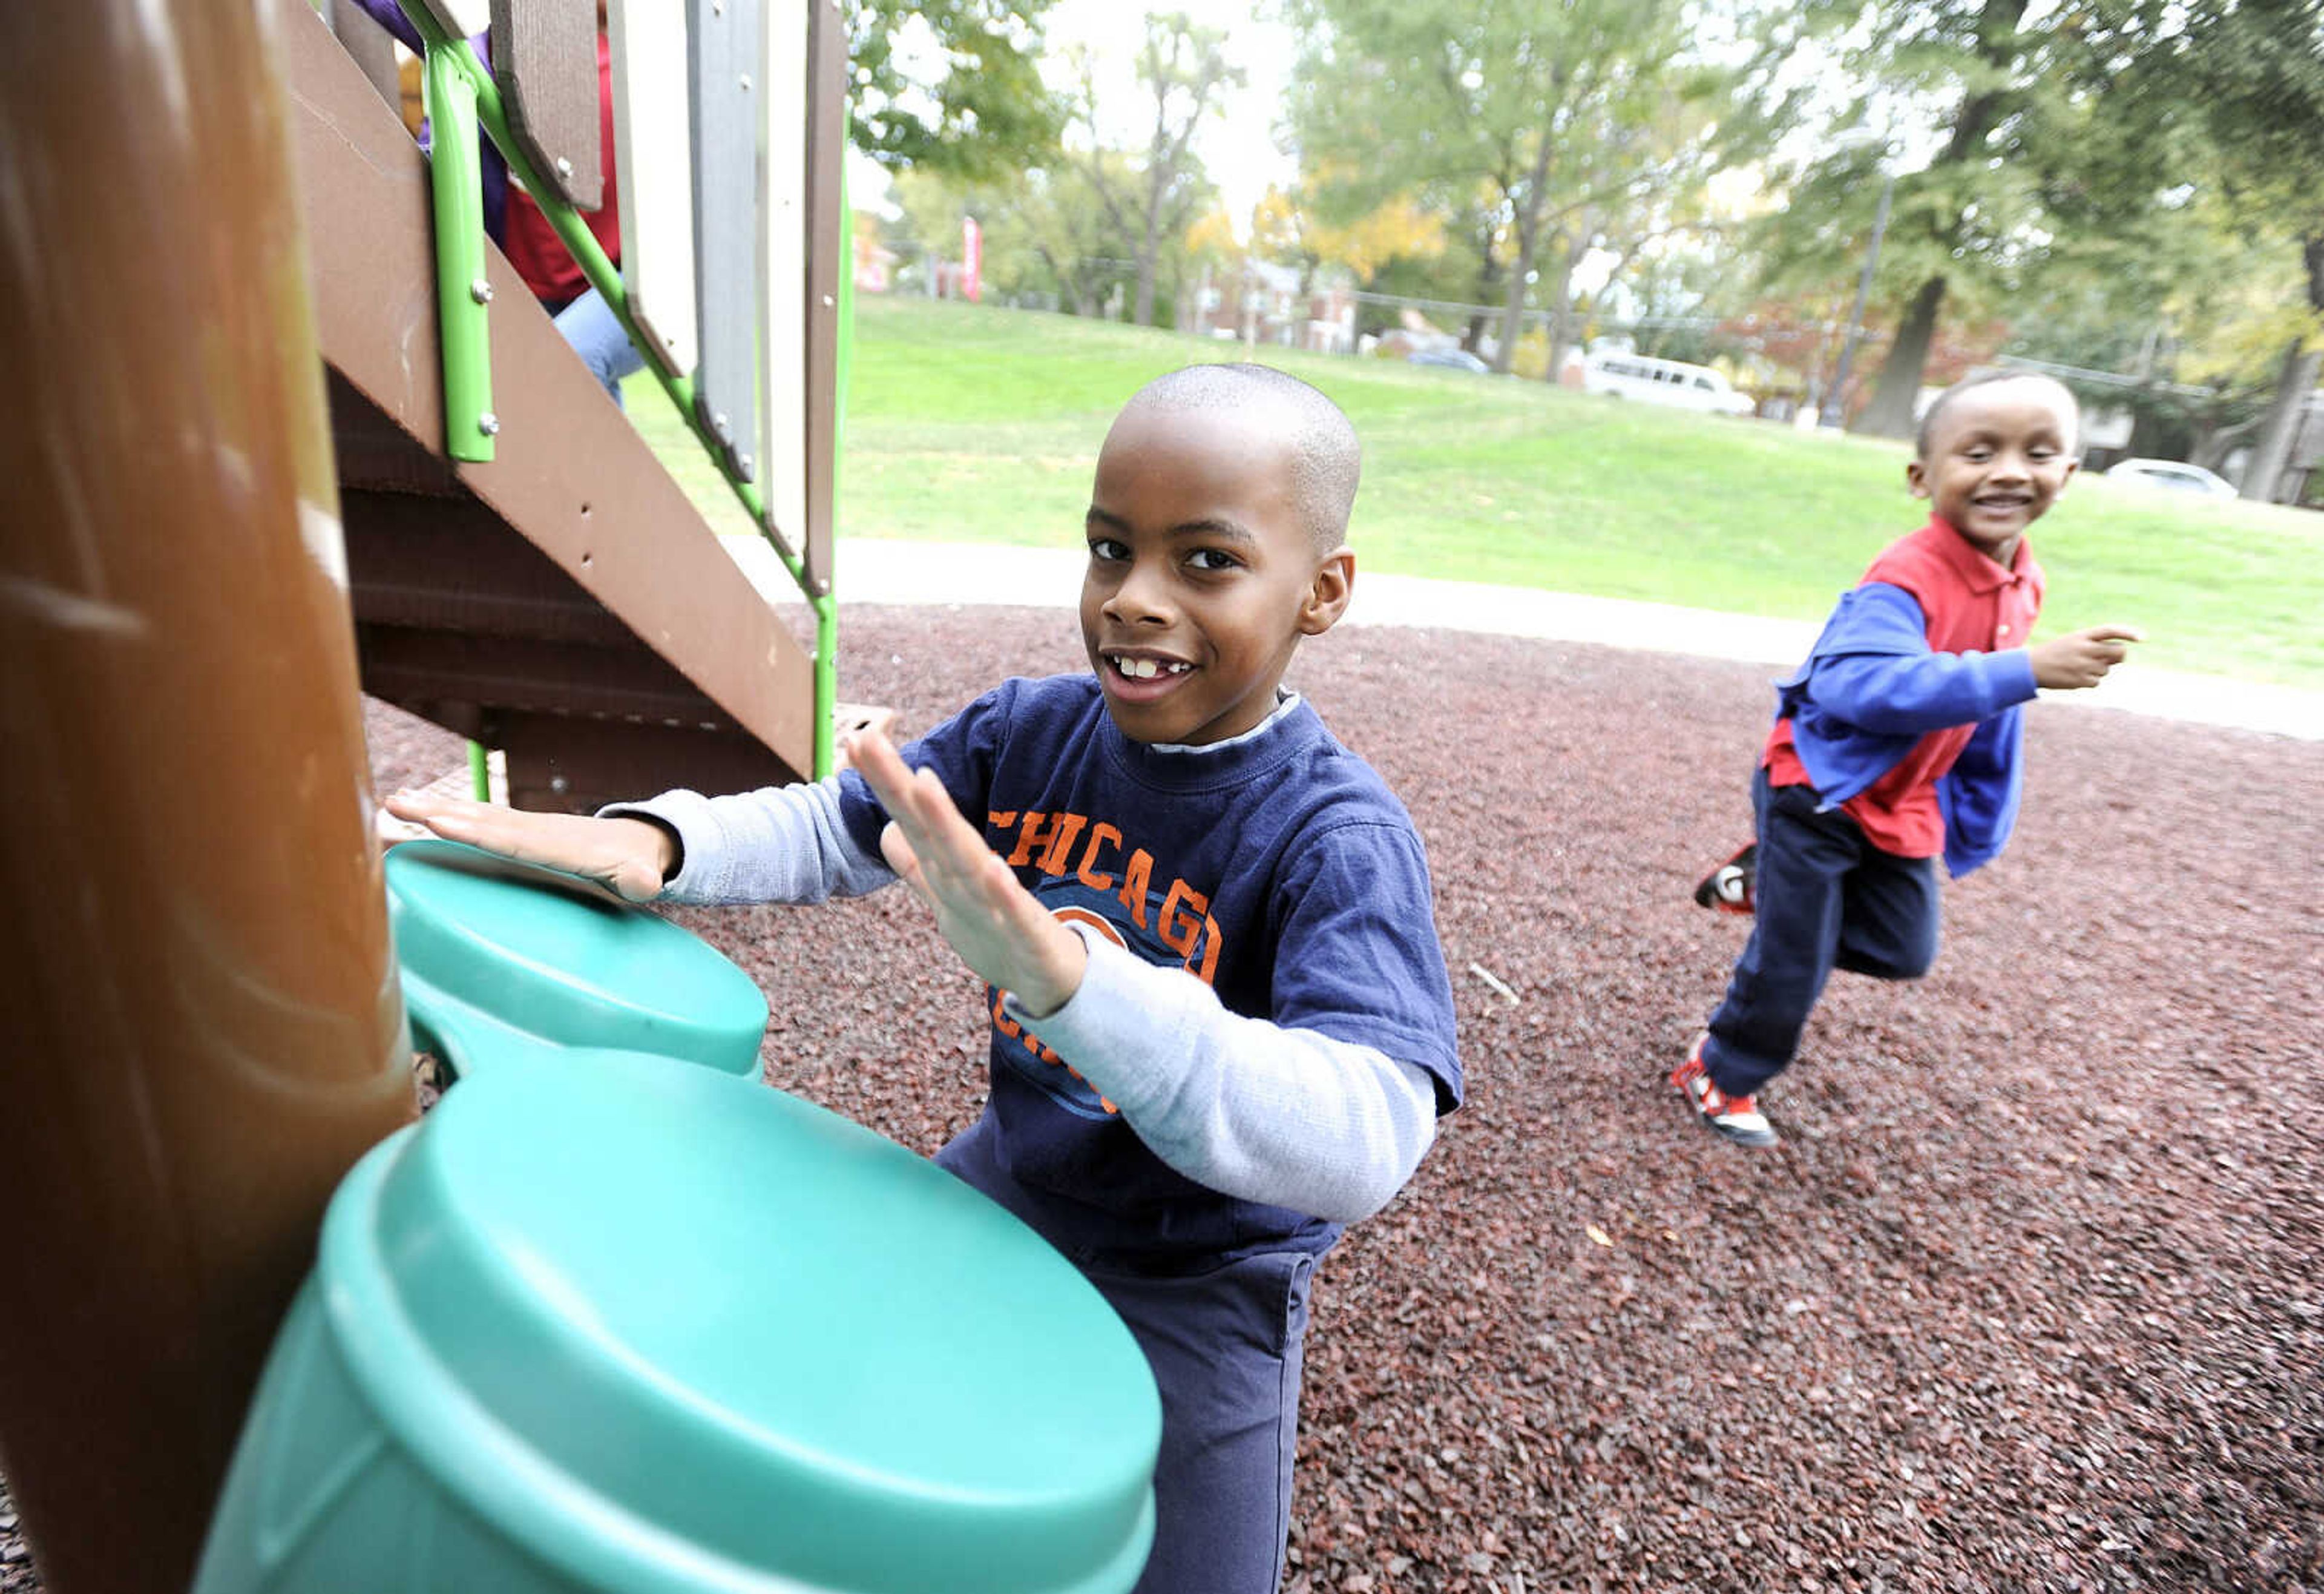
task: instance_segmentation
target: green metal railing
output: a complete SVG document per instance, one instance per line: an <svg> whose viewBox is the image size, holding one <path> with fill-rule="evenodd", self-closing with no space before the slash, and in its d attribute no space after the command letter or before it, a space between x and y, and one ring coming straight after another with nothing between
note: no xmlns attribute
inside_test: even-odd
<svg viewBox="0 0 2324 1594"><path fill-rule="evenodd" d="M430 48L423 66L424 99L435 136L430 172L447 453L456 459L478 463L493 459L497 422L492 412L487 306L491 292L486 278L476 93L449 53Z"/></svg>
<svg viewBox="0 0 2324 1594"><path fill-rule="evenodd" d="M837 604L833 592L815 593L803 561L770 527L763 501L754 485L736 476L697 409L692 381L670 367L658 341L640 333L621 277L578 211L542 178L509 129L497 84L466 40L448 34L419 0L399 0L426 45L423 79L433 131L431 160L448 453L462 460L490 460L498 423L492 411L481 193L475 131L480 125L553 227L589 283L611 308L629 338L816 614L814 775L829 775L835 765L834 713L836 702ZM852 305L852 262L842 262L838 405L844 399Z"/></svg>

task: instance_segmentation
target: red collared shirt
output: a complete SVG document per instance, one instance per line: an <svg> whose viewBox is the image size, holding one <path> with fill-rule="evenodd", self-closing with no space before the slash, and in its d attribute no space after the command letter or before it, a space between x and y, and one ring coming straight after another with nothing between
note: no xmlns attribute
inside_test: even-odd
<svg viewBox="0 0 2324 1594"><path fill-rule="evenodd" d="M1987 653L2024 646L2042 602L2046 579L2024 535L2006 570L1960 535L1944 519L1933 515L1922 529L1891 544L1868 569L1862 581L1895 586L1913 597L1923 612L1932 652ZM1949 771L1977 727L1969 724L1928 733L1873 785L1841 805L1876 847L1905 858L1942 855L1946 833L1935 783ZM1784 718L1772 728L1762 759L1773 785L1812 784L1794 749L1791 721Z"/></svg>

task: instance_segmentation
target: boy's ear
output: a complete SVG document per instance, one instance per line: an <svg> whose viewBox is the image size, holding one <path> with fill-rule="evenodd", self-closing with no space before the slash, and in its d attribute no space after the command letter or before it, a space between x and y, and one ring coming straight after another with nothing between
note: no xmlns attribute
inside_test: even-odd
<svg viewBox="0 0 2324 1594"><path fill-rule="evenodd" d="M1342 546L1324 557L1312 579L1311 588L1299 613L1299 633L1304 635L1319 635L1331 628L1345 612L1351 595L1355 569L1353 551Z"/></svg>
<svg viewBox="0 0 2324 1594"><path fill-rule="evenodd" d="M1923 462L1917 458L1906 463L1906 473L1909 496L1918 498L1926 498L1932 495Z"/></svg>

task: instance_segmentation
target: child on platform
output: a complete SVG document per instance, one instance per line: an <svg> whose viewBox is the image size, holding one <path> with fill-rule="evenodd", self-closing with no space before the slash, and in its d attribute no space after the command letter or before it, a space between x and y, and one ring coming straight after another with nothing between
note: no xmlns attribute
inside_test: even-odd
<svg viewBox="0 0 2324 1594"><path fill-rule="evenodd" d="M1906 474L1911 494L1932 501L1929 524L1889 546L1840 602L1803 666L1777 684L1778 706L1754 783L1757 842L1699 886L1697 900L1755 915L1723 1000L1670 1079L1707 1127L1738 1144L1762 1148L1777 1143L1755 1094L1792 1061L1809 1015L1834 968L1888 979L1918 978L1934 960L1939 928L1938 855L1956 878L1997 855L2014 826L2021 784L2022 706L2040 689L2091 688L2124 658L2136 630L2107 625L2028 646L2045 583L2024 533L2055 501L2077 469L2078 410L2071 394L2053 379L2005 371L1957 383L1928 407Z"/></svg>
<svg viewBox="0 0 2324 1594"><path fill-rule="evenodd" d="M852 767L823 782L715 799L680 791L580 819L399 794L388 809L443 836L599 880L630 900L808 902L906 881L986 988L991 1089L984 1113L937 1160L1027 1221L1076 1264L1119 1311L1146 1352L1163 1397L1156 1541L1141 1594L1273 1594L1282 1572L1310 1275L1343 1226L1385 1206L1413 1172L1463 1087L1423 847L1405 808L1282 680L1300 639L1327 631L1350 601L1354 560L1342 540L1360 472L1356 434L1338 407L1305 383L1258 365L1203 365L1167 375L1138 392L1113 423L1096 463L1080 619L1090 673L1005 682L899 754L874 732L853 740Z"/></svg>

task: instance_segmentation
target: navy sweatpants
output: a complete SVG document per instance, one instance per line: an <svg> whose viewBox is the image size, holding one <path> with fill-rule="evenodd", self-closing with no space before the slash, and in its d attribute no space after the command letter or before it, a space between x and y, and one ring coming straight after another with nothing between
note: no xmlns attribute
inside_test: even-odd
<svg viewBox="0 0 2324 1594"><path fill-rule="evenodd" d="M1754 928L1734 969L1725 997L1711 1020L1703 1057L1712 1082L1729 1095L1749 1095L1791 1062L1811 1011L1834 968L1889 979L1914 979L1928 971L1938 949L1940 904L1936 859L1901 857L1873 846L1853 819L1839 809L1820 809L1821 796L1806 784L1772 788L1763 767L1753 783L1757 841Z"/></svg>
<svg viewBox="0 0 2324 1594"><path fill-rule="evenodd" d="M1272 1251L1182 1274L1155 1275L1110 1268L1060 1246L1123 1320L1147 1357L1159 1391L1163 1423L1155 1480L1157 1526L1153 1551L1133 1594L1275 1594L1280 1581L1287 1537L1303 1349L1315 1256L1303 1252ZM936 1162L1041 1231L1038 1209L994 1155L991 1121L984 1117L940 1151Z"/></svg>

